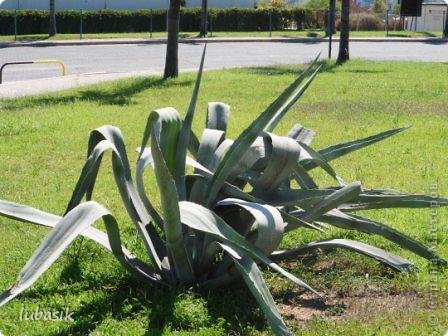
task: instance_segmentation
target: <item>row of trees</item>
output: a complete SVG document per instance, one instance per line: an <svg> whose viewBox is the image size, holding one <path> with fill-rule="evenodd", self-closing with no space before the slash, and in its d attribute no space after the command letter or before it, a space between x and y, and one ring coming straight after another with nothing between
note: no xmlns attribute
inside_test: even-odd
<svg viewBox="0 0 448 336"><path fill-rule="evenodd" d="M166 78L178 76L178 48L179 26L181 0L170 0L170 5L168 13L168 27L167 25L168 35L166 57L164 76ZM339 51L337 61L338 64L344 63L345 61L349 60L349 29L350 0L341 0L341 19L340 36ZM202 37L206 36L207 32L207 0L202 0L201 30L200 35Z"/></svg>
<svg viewBox="0 0 448 336"><path fill-rule="evenodd" d="M164 75L165 78L178 76L178 45L179 31L180 7L185 4L184 0L170 0L170 4L168 12L168 18L167 29L168 33L167 44L166 59ZM49 20L49 36L55 36L57 32L56 17L56 0L49 0L49 7L50 11ZM207 35L207 14L208 0L202 0L201 21L201 27L200 36L203 37Z"/></svg>
<svg viewBox="0 0 448 336"><path fill-rule="evenodd" d="M50 13L49 18L49 36L55 36L57 32L56 19L56 0L49 0L49 9ZM201 19L201 25L200 36L205 37L207 33L207 16L208 0L202 0ZM178 0L179 5L178 7L176 2L176 4L174 4L175 8L178 8L178 12L180 11L180 7L185 5L185 0ZM171 9L171 3L170 6Z"/></svg>
<svg viewBox="0 0 448 336"><path fill-rule="evenodd" d="M164 78L174 77L178 77L178 45L179 31L180 7L185 4L183 0L170 0L167 22L167 31L168 35L167 40L166 59L164 73ZM349 16L350 0L341 0L341 20L340 39L339 52L337 62L342 63L349 59ZM50 15L49 30L49 36L53 36L57 33L56 23L55 0L49 0ZM205 37L207 34L207 16L208 0L202 0L200 37Z"/></svg>

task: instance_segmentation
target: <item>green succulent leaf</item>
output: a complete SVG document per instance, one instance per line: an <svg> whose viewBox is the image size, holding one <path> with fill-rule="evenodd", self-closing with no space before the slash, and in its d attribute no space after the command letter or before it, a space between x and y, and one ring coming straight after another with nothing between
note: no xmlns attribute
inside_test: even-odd
<svg viewBox="0 0 448 336"><path fill-rule="evenodd" d="M269 205L250 202L234 198L227 198L217 203L215 208L224 207L239 207L250 213L254 219L252 226L253 229L257 229L255 243L254 241L254 246L261 250L266 255L268 255L277 248L282 240L285 226L283 219L280 213L276 208Z"/></svg>
<svg viewBox="0 0 448 336"><path fill-rule="evenodd" d="M182 282L191 283L194 279L194 274L192 264L188 255L184 241L182 225L180 219L179 200L175 182L169 170L159 145L155 130L151 134L151 151L154 161L154 169L160 193L161 203L164 221L164 229L166 244L176 271L177 276ZM158 120L158 112L152 113L154 122Z"/></svg>
<svg viewBox="0 0 448 336"><path fill-rule="evenodd" d="M219 102L212 102L208 104L207 114L206 129L212 129L219 130L225 133L227 131L228 123L230 112L230 106L226 104Z"/></svg>
<svg viewBox="0 0 448 336"><path fill-rule="evenodd" d="M263 171L261 176L256 180L253 193L256 195L265 193L271 190L275 190L287 181L289 181L293 167L297 165L297 161L299 157L301 149L298 143L292 139L287 137L280 137L273 134L269 134L265 138L269 141L265 141L266 145L269 146L268 153L269 151L266 167Z"/></svg>
<svg viewBox="0 0 448 336"><path fill-rule="evenodd" d="M358 150L386 139L403 131L407 130L411 126L408 126L383 132L361 139L334 145L319 151L320 154L324 157L327 162L329 162L342 156ZM305 168L309 170L314 168L318 165L314 162L308 162L305 167Z"/></svg>
<svg viewBox="0 0 448 336"><path fill-rule="evenodd" d="M301 154L299 158L298 162L300 166L307 167L308 162L313 162L315 165L320 167L339 183L339 185L344 186L345 184L343 180L336 173L330 164L328 163L326 158L318 152L315 151L310 147L303 143L299 143L301 147Z"/></svg>
<svg viewBox="0 0 448 336"><path fill-rule="evenodd" d="M331 239L309 243L292 249L274 252L271 256L274 260L288 259L297 257L298 255L302 255L316 249L326 249L341 248L350 250L373 258L397 271L407 271L411 269L413 265L409 261L398 256L387 252L379 248L357 241L345 239Z"/></svg>
<svg viewBox="0 0 448 336"><path fill-rule="evenodd" d="M205 44L197 77L191 100L177 141L176 148L173 149L173 153L175 157L175 168L174 177L180 200L186 200L185 170L185 162L190 141L191 129L196 107L202 77L207 45Z"/></svg>
<svg viewBox="0 0 448 336"><path fill-rule="evenodd" d="M316 133L315 131L306 128L301 125L296 124L292 128L287 135L287 136L291 138L307 145L310 146L311 143Z"/></svg>
<svg viewBox="0 0 448 336"><path fill-rule="evenodd" d="M355 230L371 234L376 234L383 237L407 250L408 250L422 257L432 261L434 260L442 264L447 264L447 261L439 257L434 251L420 243L414 239L394 229L376 221L352 214L347 214L338 210L334 210L327 214L326 214L319 218L318 220L343 229Z"/></svg>
<svg viewBox="0 0 448 336"><path fill-rule="evenodd" d="M267 202L250 194L245 192L238 187L230 183L226 182L223 187L223 193L229 197L236 198L247 201L262 204ZM295 227L305 227L320 231L323 230L318 227L305 221L290 214L284 210L280 208L279 210L285 222L289 223ZM193 159L188 157L187 158L187 165L191 166L198 170L202 175L194 176L194 178L208 181L213 174L206 168Z"/></svg>
<svg viewBox="0 0 448 336"><path fill-rule="evenodd" d="M91 199L92 194L95 182L104 153L110 150L112 153L112 167L116 183L127 211L134 223L142 239L148 254L156 267L160 270L165 269L169 269L169 265L162 261L166 254L163 242L155 229L150 223L150 218L143 203L134 187L123 137L119 129L112 126L104 126L91 132L88 148L88 157L67 207L66 214L80 204L81 200L85 195L87 200Z"/></svg>
<svg viewBox="0 0 448 336"><path fill-rule="evenodd" d="M314 221L324 214L336 208L340 205L345 203L357 197L362 191L360 182L356 182L347 185L327 196L308 210L301 214L300 218L308 222L312 222ZM287 232L295 227L292 225L287 225Z"/></svg>
<svg viewBox="0 0 448 336"><path fill-rule="evenodd" d="M374 190L364 190L362 194L353 202L344 205L339 209L346 211L391 208L421 208L435 206L448 206L448 198L433 197L425 195L400 194Z"/></svg>
<svg viewBox="0 0 448 336"><path fill-rule="evenodd" d="M55 224L51 231L46 237L21 271L17 282L11 287L0 295L0 306L5 304L20 294L34 284L38 279L59 257L63 252L73 241L79 235L96 221L102 218L106 226L111 249L115 256L124 266L132 271L136 271L135 267L130 267L128 260L123 252L117 224L113 216L101 206L94 202L88 202L79 205L68 213ZM24 214L27 221L34 221L33 217L34 211L28 208L14 209L20 211ZM50 217L38 211L36 220L52 220L51 216ZM5 206L11 206L11 204L6 204L2 203L1 205L4 212Z"/></svg>
<svg viewBox="0 0 448 336"><path fill-rule="evenodd" d="M152 204L148 198L143 178L146 168L150 165L154 170L154 161L151 152L150 148L145 148L142 152L140 157L137 162L136 177L136 183L138 192L141 199L146 209L150 215L153 220L162 231L164 227L164 223L162 218ZM141 149L138 149L139 154Z"/></svg>
<svg viewBox="0 0 448 336"><path fill-rule="evenodd" d="M265 131L272 132L289 110L300 98L312 82L317 75L323 65L319 65L314 71L309 78L302 87L297 90L276 112L271 118L269 122L265 127ZM306 69L302 72L300 76L296 79L294 87L287 88L294 90L311 72L317 63L320 57L320 52L316 57Z"/></svg>
<svg viewBox="0 0 448 336"><path fill-rule="evenodd" d="M181 222L194 229L214 236L218 241L243 251L252 257L257 259L278 272L298 285L307 289L318 295L318 293L308 285L273 262L268 258L257 248L248 242L244 237L239 234L214 213L208 209L195 203L185 201L180 203Z"/></svg>
<svg viewBox="0 0 448 336"><path fill-rule="evenodd" d="M212 169L211 165L214 160L216 160L216 156L215 152L219 146L225 139L225 135L224 131L212 129L205 129L202 135L198 151L197 160L200 164L209 169ZM207 185L200 181L194 184L191 191L189 196L189 200L203 205L206 193ZM194 170L197 172L197 169Z"/></svg>
<svg viewBox="0 0 448 336"><path fill-rule="evenodd" d="M4 201L0 201L0 215L11 219L23 222L35 224L50 228L54 228L62 219L62 217L58 216L29 207L14 203ZM127 264L126 268L132 273L141 279L164 284L159 274L152 268L139 259L123 246L121 246L122 253ZM109 231L107 234L91 226L89 226L79 234L98 243L110 252L118 251L119 249L117 243L113 248L111 245L109 236L113 234L118 237L112 240L115 244L119 241L119 234L118 230Z"/></svg>
<svg viewBox="0 0 448 336"><path fill-rule="evenodd" d="M316 76L320 68L318 68L313 74L297 92L294 92L304 79L300 77L296 80L255 120L242 132L225 154L223 158L220 162L210 183L207 192L207 200L206 204L210 205L217 195L220 189L235 167L263 130L271 131L293 104L300 98ZM314 68L314 62L309 66Z"/></svg>
<svg viewBox="0 0 448 336"><path fill-rule="evenodd" d="M247 256L224 244L220 244L223 249L231 255L237 270L241 275L246 284L262 310L271 328L274 335L282 336L283 335L293 335L291 333L285 324L278 310L270 292L262 276L262 274L254 260Z"/></svg>

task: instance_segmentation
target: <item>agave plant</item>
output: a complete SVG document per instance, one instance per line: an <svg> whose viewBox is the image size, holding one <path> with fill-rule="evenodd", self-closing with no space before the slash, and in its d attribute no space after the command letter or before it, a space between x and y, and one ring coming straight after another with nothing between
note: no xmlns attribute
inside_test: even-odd
<svg viewBox="0 0 448 336"><path fill-rule="evenodd" d="M347 184L339 177L331 166L330 161L399 133L407 128L394 129L362 139L336 145L317 151L310 147L314 132L296 124L285 137L271 133L285 114L302 95L316 76L320 68L317 57L306 70L233 141L226 138L230 107L222 103L212 103L208 105L206 126L199 140L191 129L200 85L205 55L205 48L190 104L183 121L175 109L170 107L153 111L149 116L138 155L135 184L133 180L123 137L119 129L112 126L103 126L93 131L89 138L87 159L65 213L62 217L10 202L0 201L0 215L21 221L50 227L51 231L22 270L16 283L0 296L0 307L31 286L56 260L69 245L80 235L93 240L109 250L128 271L143 281L173 286L198 286L209 288L221 286L242 278L260 306L275 335L290 335L259 269L259 265L266 265L297 284L319 295L314 289L278 265L275 261L298 256L314 249L344 248L369 256L398 271L407 271L412 265L409 261L363 242L344 239L335 239L312 242L289 250L277 250L284 234L292 230L303 229L325 231L328 225L379 235L422 257L447 263L428 248L411 238L383 224L355 214L357 210L397 207L426 207L436 200L439 205L448 205L448 199L435 199L422 195L409 195L390 190L365 190L358 182ZM103 206L91 200L95 183L102 159L106 152L112 152L112 166L116 183L127 211L143 242L151 263L144 263L122 245L118 223ZM145 170L150 167L154 170L161 201L160 212L145 191ZM315 168L321 168L336 181L337 186L321 188L308 172ZM93 228L92 224L101 219L105 222L106 232Z"/></svg>

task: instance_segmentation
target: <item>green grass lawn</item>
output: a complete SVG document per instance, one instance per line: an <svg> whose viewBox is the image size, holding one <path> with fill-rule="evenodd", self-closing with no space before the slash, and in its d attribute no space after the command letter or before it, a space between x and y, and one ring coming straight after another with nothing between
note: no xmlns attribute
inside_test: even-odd
<svg viewBox="0 0 448 336"><path fill-rule="evenodd" d="M150 38L150 32L144 32L142 33L113 33L91 34L84 34L83 39L99 39L122 38ZM47 34L39 34L35 35L19 35L17 38L18 41L55 40L71 40L80 38L80 34L59 34L53 37L49 38ZM305 30L303 31L272 31L272 37L325 37L325 32L321 30ZM211 37L269 37L269 32L259 32L214 32L208 36ZM389 31L389 37L442 37L442 32L425 32L403 31ZM386 31L354 31L350 33L352 37L386 37ZM193 38L198 36L198 32L181 32L180 35L183 38ZM153 38L166 38L166 32L153 32ZM14 41L14 36L9 35L7 36L0 36L0 41Z"/></svg>
<svg viewBox="0 0 448 336"><path fill-rule="evenodd" d="M437 193L448 196L448 93L447 64L351 61L340 68L328 65L276 130L277 134L285 135L295 122L318 131L314 147L319 148L404 125L413 125L411 129L386 141L333 162L334 169L347 181L360 180L366 188L377 187L394 188L407 192L429 193L431 185L438 183ZM0 331L7 335L268 335L269 331L261 313L245 286L240 284L214 292L173 291L133 280L107 252L89 241L77 240L33 288L0 309ZM194 74L182 74L179 79L164 81L156 77L133 79L87 87L51 95L0 102L0 199L27 204L53 213L62 214L82 168L90 130L111 123L121 128L127 142L129 155L134 165L147 116L152 109L173 105L183 113L187 107L194 80ZM404 335L444 335L448 327L447 306L448 271L437 273L436 309L428 309L431 280L427 262L381 238L353 232L332 229L323 235L307 230L294 231L286 236L282 245L288 247L318 239L336 237L360 239L406 257L418 267L412 274L396 274L366 257L338 251L321 254L283 265L327 296L326 305L269 271L265 271L266 278L289 326L299 335ZM247 125L294 79L299 67L253 68L205 72L193 129L199 134L205 122L206 102L223 101L233 106L228 137L233 138ZM0 290L9 287L46 233L46 229L0 218ZM144 253L133 227L126 215L113 179L110 162L106 159L100 173L94 197L117 217L122 228L125 245L139 255ZM431 244L429 209L395 209L369 213L374 218L389 224L426 244ZM59 309L69 307L74 313L74 322L19 321L22 306L28 311L48 307ZM448 258L447 210L437 212L438 226L437 248L441 256ZM157 200L155 180L148 174L148 191ZM325 185L334 183L317 170L313 175ZM432 327L427 321L433 313L438 319L438 324Z"/></svg>

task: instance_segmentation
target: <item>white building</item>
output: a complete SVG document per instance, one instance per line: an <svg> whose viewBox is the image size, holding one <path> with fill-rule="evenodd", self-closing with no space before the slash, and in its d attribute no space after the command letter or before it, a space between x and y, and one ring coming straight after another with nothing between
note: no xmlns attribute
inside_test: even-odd
<svg viewBox="0 0 448 336"><path fill-rule="evenodd" d="M429 31L439 32L444 30L445 23L447 18L448 10L448 0L425 0L422 6L422 13L421 17L414 18L408 17L407 20L407 30L424 31Z"/></svg>
<svg viewBox="0 0 448 336"><path fill-rule="evenodd" d="M71 9L84 9L88 10L111 9L127 10L150 9L167 8L170 0L84 0L56 0L56 7L58 10ZM49 0L0 0L0 9L39 9L48 10L49 4ZM209 0L209 6L214 8L221 7L247 7L245 8L253 7L257 2L257 0ZM186 5L189 7L199 7L201 4L201 0L186 0Z"/></svg>

